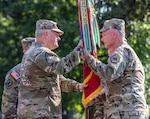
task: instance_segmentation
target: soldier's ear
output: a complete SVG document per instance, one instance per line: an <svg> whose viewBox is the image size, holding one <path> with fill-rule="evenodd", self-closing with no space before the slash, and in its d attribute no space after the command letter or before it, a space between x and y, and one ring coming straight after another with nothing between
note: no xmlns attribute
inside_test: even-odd
<svg viewBox="0 0 150 119"><path fill-rule="evenodd" d="M49 38L50 31L48 30L44 30L43 35L45 40L46 39L47 39L48 36Z"/></svg>
<svg viewBox="0 0 150 119"><path fill-rule="evenodd" d="M43 32L44 36L48 36L48 31L46 30L44 30L44 34Z"/></svg>
<svg viewBox="0 0 150 119"><path fill-rule="evenodd" d="M111 34L113 38L116 38L118 34L117 31L118 30L112 29Z"/></svg>

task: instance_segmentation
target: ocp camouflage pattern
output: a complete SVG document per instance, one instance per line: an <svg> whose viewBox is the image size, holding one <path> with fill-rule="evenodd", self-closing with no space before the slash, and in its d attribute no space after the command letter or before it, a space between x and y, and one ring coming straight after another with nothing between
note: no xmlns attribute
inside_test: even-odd
<svg viewBox="0 0 150 119"><path fill-rule="evenodd" d="M2 119L17 119L17 112L18 96L18 85L20 81L20 78L17 79L17 80L10 74L14 71L16 71L19 75L20 73L21 64L18 64L9 71L7 73L5 78L4 87L2 98L2 107L1 105L2 113Z"/></svg>
<svg viewBox="0 0 150 119"><path fill-rule="evenodd" d="M100 61L92 56L88 55L85 59L87 63L93 70L96 74L101 76L102 78L106 79L107 86L106 95L106 104L105 109L108 117L112 114L121 111L126 111L131 113L134 112L143 112L148 113L148 107L146 103L146 101L144 97L144 86L145 76L143 67L138 57L132 48L125 42L121 45L120 45L108 59L108 64L105 64Z"/></svg>
<svg viewBox="0 0 150 119"><path fill-rule="evenodd" d="M80 47L76 47L71 53L61 59L52 51L47 48L43 45L37 42L35 42L25 54L22 60L21 77L22 79L19 87L19 91L18 112L18 119L30 119L34 118L45 119L61 119L62 117L61 102L61 91L60 82L63 87L63 91L70 91L74 90L73 86L75 86L75 82L69 83L70 85L74 85L70 88L67 89L66 86L65 82L62 76L61 75L66 73L72 70L72 68L80 63L80 53L82 49Z"/></svg>

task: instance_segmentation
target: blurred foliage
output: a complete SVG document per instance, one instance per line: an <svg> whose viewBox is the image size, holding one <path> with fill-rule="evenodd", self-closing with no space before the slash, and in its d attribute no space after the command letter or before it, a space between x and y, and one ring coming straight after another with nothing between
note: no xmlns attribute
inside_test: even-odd
<svg viewBox="0 0 150 119"><path fill-rule="evenodd" d="M35 24L38 19L50 19L58 22L58 26L66 33L61 37L62 39L60 42L60 47L54 51L61 57L67 55L77 44L79 40L79 25L78 16L77 5L75 0L19 0L21 1L15 0L0 0L0 65L0 102L3 89L4 78L7 71L15 65L20 62L23 54L20 41L25 37L34 36L35 28ZM129 43L135 50L137 54L141 60L145 68L146 80L145 84L147 101L150 106L150 89L149 91L150 83L150 23L150 10L149 12L150 1L148 0L94 0L97 1L96 6L95 5L99 24L101 28L104 21L113 17L122 18L126 21L126 37ZM72 93L62 93L63 98L62 103L63 101L63 113L65 113L69 110L73 110L74 112L78 112L83 113L84 109L81 103L81 98L82 94L78 92L74 92ZM80 82L83 82L82 64L78 65L80 66L75 67L72 71L65 75L67 77L72 78ZM107 61L107 50L103 48L103 43L101 46L101 50L98 50L98 58L105 62Z"/></svg>

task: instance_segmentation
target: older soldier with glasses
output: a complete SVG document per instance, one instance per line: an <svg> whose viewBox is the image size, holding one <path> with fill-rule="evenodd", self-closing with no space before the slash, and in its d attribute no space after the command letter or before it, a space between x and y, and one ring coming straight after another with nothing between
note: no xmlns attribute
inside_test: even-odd
<svg viewBox="0 0 150 119"><path fill-rule="evenodd" d="M108 53L109 57L106 64L95 58L87 52L86 51L83 57L83 58L87 63L90 68L98 75L100 75L104 80L105 78L107 86L106 91L106 101L104 106L104 112L106 113L105 118L106 119L148 119L148 107L146 103L146 100L144 96L144 84L145 78L144 69L140 60L133 49L130 46L127 42L126 38L125 37L125 24L124 20L115 18L113 18L109 20L105 20L103 28L100 31L102 36L101 39L105 46L108 50ZM83 47L83 44L80 45Z"/></svg>

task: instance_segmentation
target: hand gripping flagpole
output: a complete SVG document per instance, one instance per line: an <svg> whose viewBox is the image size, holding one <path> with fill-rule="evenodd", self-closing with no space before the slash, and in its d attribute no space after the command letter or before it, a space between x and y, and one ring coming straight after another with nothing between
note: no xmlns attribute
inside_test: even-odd
<svg viewBox="0 0 150 119"><path fill-rule="evenodd" d="M77 0L78 6L78 12L80 27L80 36L83 40L84 42L84 50L88 51L89 52L95 57L97 57L97 52L96 45L100 47L100 42L99 27L97 21L95 12L94 1L92 0ZM100 82L100 78L96 75L94 73L86 64L86 62L84 62L83 67L84 83L89 85L86 87L83 93L82 98L82 103L84 106L88 105L89 102L93 100L93 98L97 96L102 90L102 86ZM86 108L86 112L88 113L88 110ZM86 114L88 115L90 114ZM86 118L88 119L88 117Z"/></svg>

